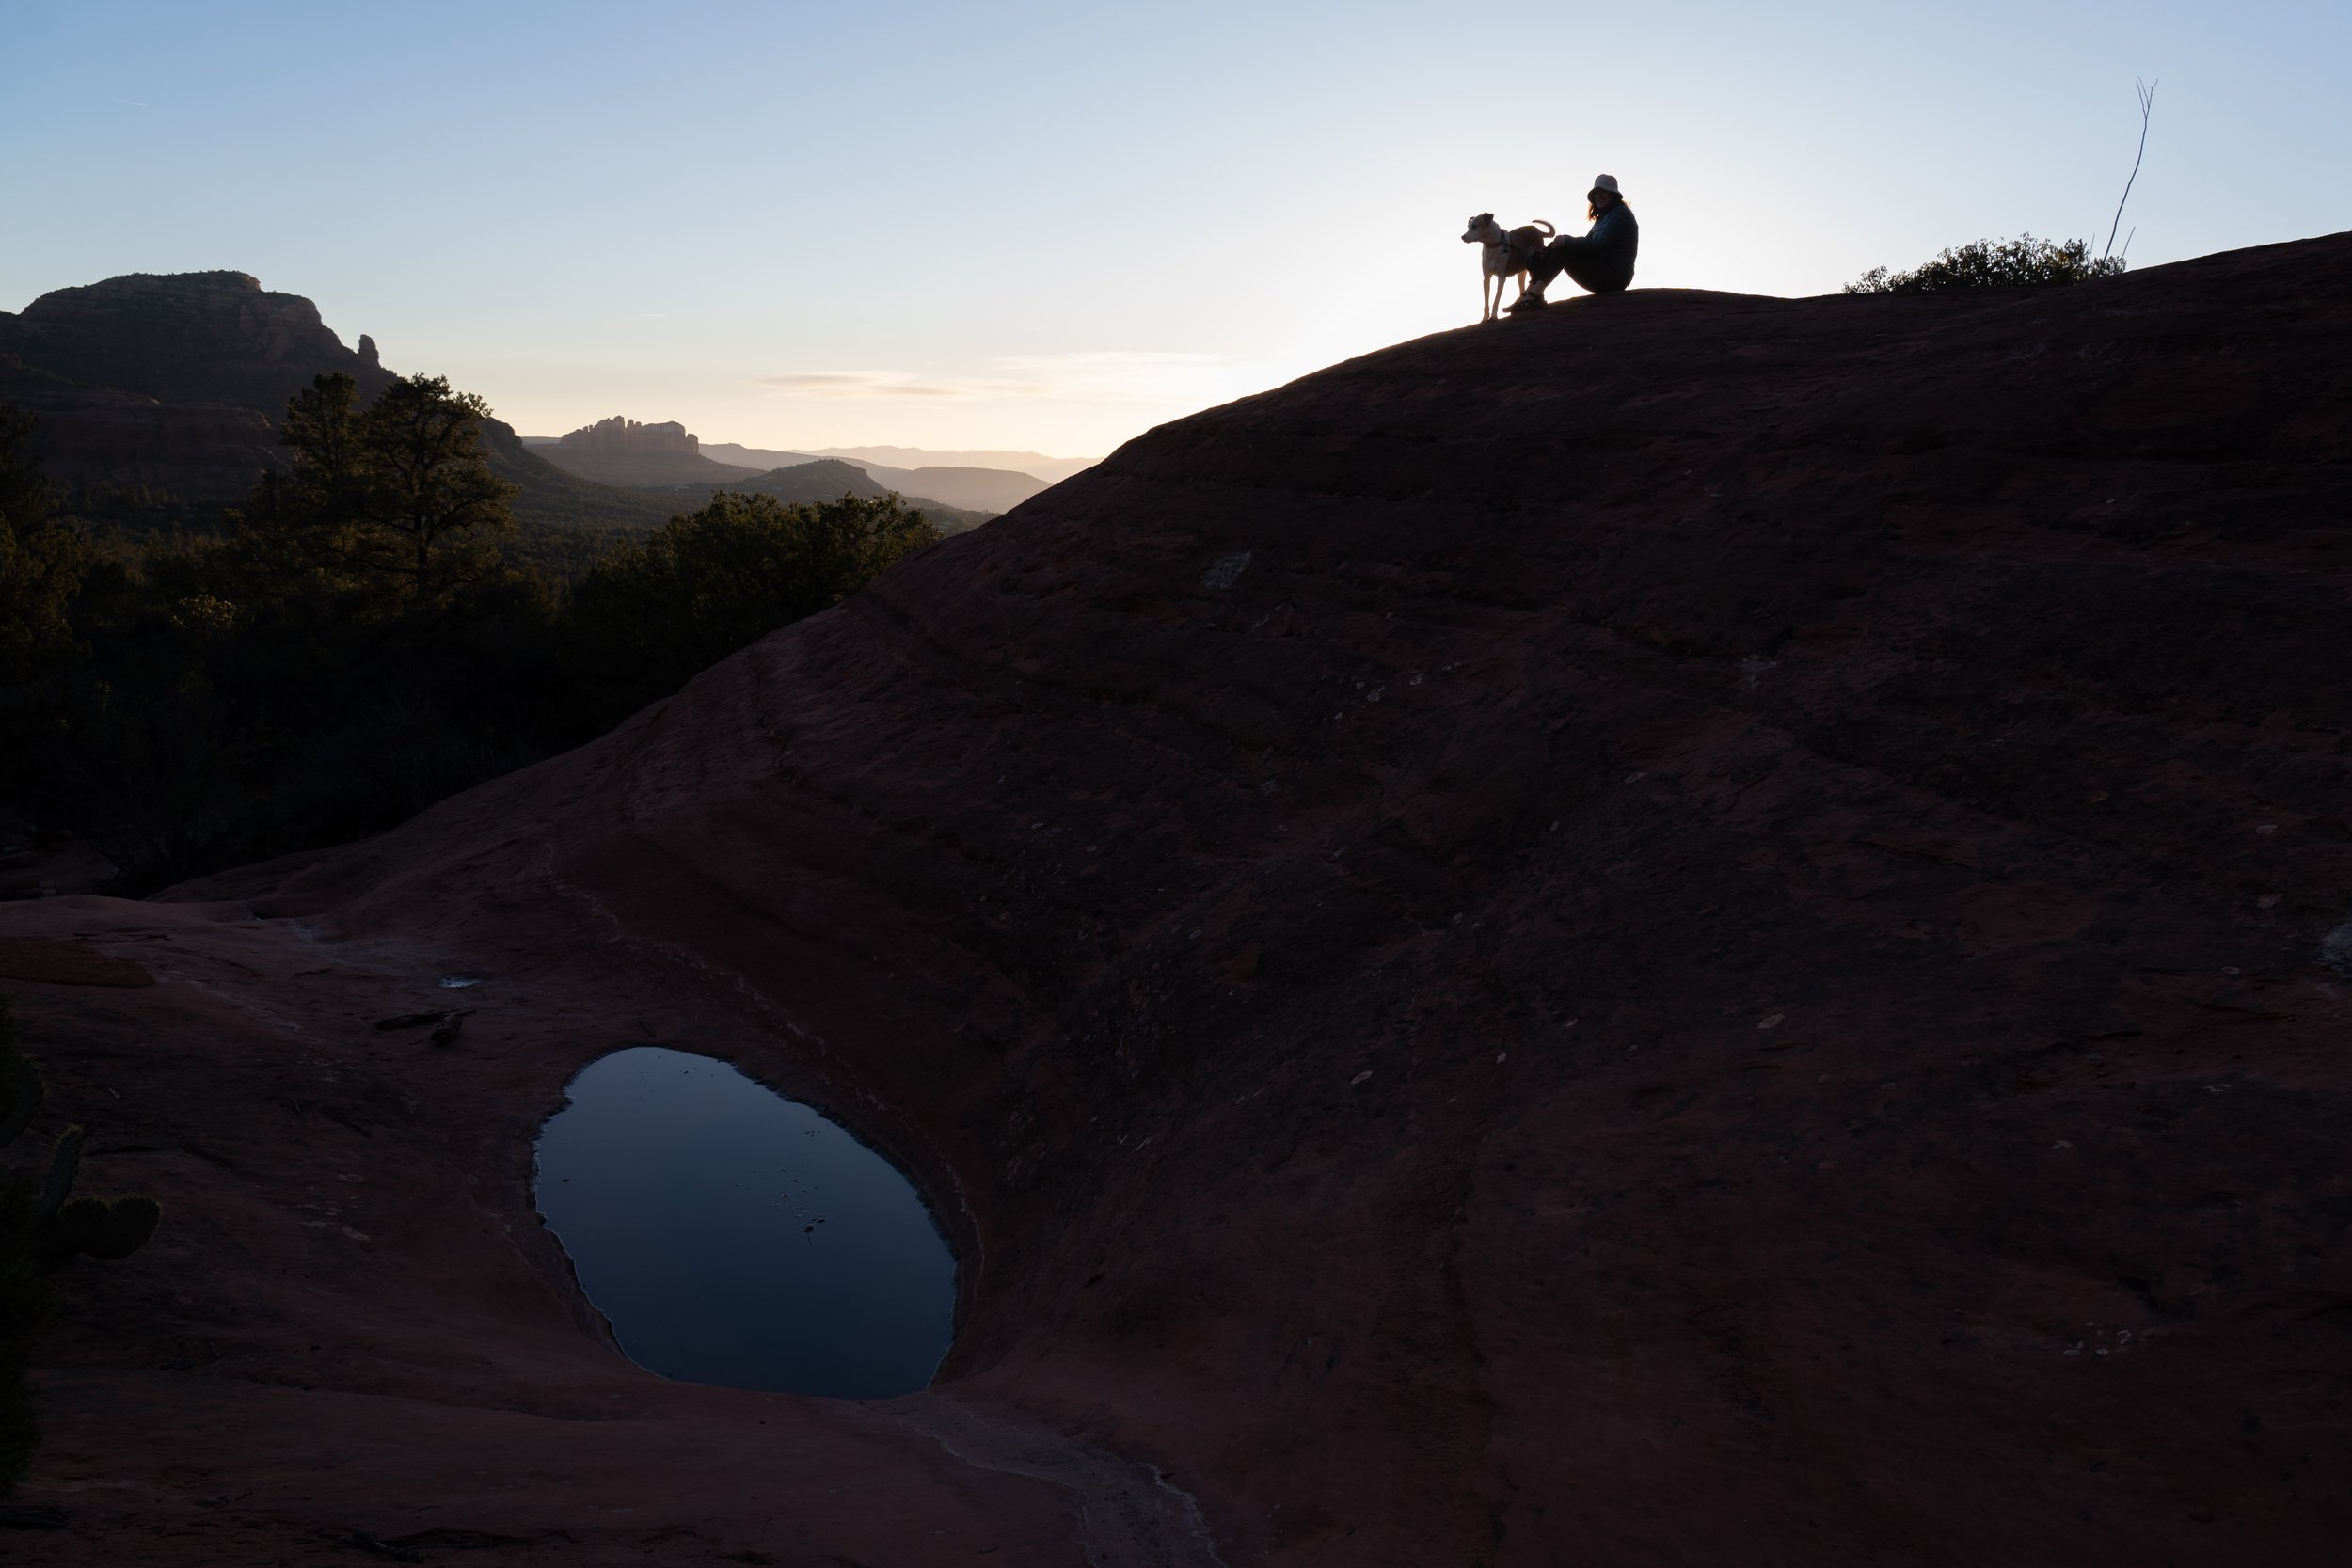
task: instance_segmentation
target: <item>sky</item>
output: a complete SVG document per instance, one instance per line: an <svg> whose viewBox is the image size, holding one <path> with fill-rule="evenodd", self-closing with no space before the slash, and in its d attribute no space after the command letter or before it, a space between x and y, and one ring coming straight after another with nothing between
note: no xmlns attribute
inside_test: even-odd
<svg viewBox="0 0 2352 1568"><path fill-rule="evenodd" d="M1393 342L1476 320L1477 252L1457 238L1471 213L1579 229L1593 174L1617 174L1643 225L1638 284L1804 295L1983 236L2105 237L2139 134L2134 78L2159 83L2144 165L2123 220L2135 267L2352 228L2352 117L2341 76L2352 51L2352 6L2338 0L2188 4L1647 3L1634 6L1190 0L1184 4L468 3L0 0L0 309L119 273L233 269L314 301L347 342L370 332L392 369L447 375L528 435L556 435L607 415L683 421L705 439L790 450L881 443L1099 455L1151 426Z"/></svg>

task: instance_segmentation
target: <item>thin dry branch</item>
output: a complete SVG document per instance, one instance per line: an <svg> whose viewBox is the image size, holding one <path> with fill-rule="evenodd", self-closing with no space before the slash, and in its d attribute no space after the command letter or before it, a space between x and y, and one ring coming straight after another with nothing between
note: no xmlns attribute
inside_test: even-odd
<svg viewBox="0 0 2352 1568"><path fill-rule="evenodd" d="M2140 105L2142 123L2135 163L2110 229L2110 233L2102 256L2103 261L2112 253L2116 232L2144 155L2153 99L2157 84L2145 83L2136 78L2135 85Z"/></svg>

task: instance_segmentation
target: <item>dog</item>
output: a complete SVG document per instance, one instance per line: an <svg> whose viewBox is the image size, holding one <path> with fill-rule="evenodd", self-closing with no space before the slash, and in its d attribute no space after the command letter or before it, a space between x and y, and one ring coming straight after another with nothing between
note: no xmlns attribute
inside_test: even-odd
<svg viewBox="0 0 2352 1568"><path fill-rule="evenodd" d="M1521 297L1526 293L1530 260L1556 231L1549 222L1542 219L1506 231L1497 223L1491 212L1470 218L1462 242L1482 244L1482 323L1496 320L1501 312L1503 279L1516 276Z"/></svg>

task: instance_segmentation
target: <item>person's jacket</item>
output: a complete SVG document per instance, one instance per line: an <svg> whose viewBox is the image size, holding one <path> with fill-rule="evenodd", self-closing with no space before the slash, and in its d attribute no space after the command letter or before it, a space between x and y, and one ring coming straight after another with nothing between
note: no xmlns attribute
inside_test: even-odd
<svg viewBox="0 0 2352 1568"><path fill-rule="evenodd" d="M1638 226L1631 209L1621 199L1602 214L1583 237L1566 236L1569 270L1578 284L1595 292L1611 292L1628 287L1633 277L1639 236Z"/></svg>

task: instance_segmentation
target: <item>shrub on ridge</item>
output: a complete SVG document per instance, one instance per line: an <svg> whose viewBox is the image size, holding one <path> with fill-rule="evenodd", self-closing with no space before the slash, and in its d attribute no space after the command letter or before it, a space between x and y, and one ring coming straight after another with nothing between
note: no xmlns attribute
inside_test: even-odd
<svg viewBox="0 0 2352 1568"><path fill-rule="evenodd" d="M1846 293L1924 293L1973 288L2022 287L2076 283L2122 274L2126 265L2121 257L2091 258L2085 239L2053 242L2024 234L2013 240L1983 240L1944 250L1935 258L1908 272L1891 272L1884 267L1874 268L1843 288Z"/></svg>

